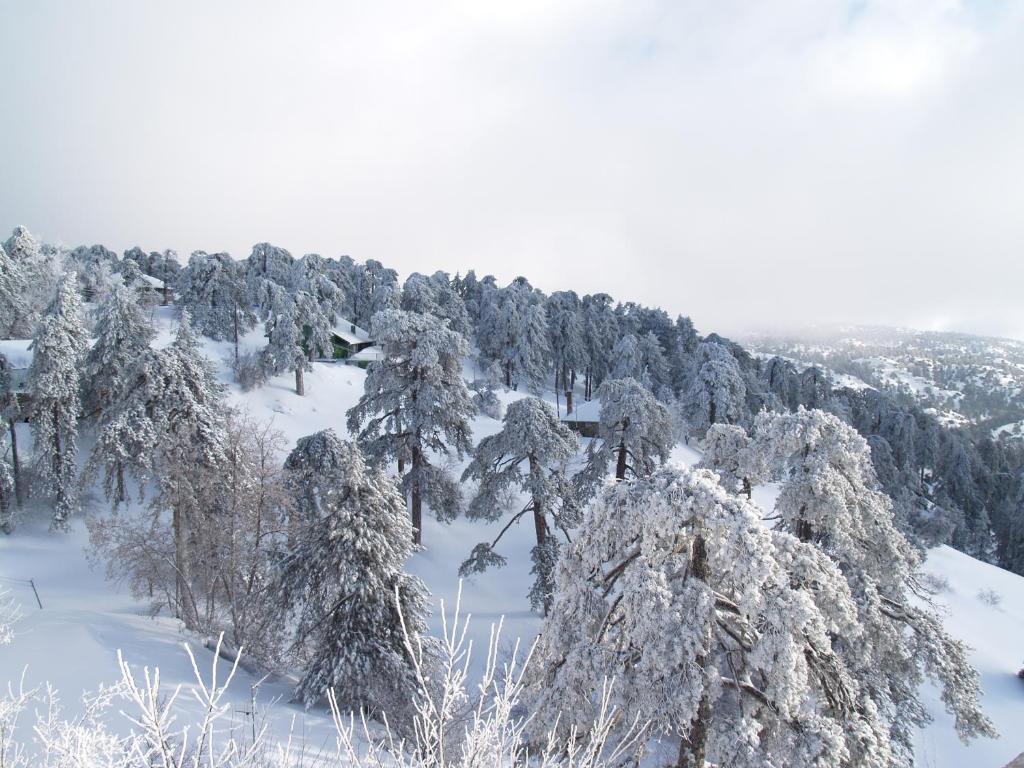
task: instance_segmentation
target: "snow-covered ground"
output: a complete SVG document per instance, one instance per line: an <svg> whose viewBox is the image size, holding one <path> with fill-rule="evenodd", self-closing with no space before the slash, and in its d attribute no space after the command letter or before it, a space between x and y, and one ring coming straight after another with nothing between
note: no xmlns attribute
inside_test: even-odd
<svg viewBox="0 0 1024 768"><path fill-rule="evenodd" d="M159 666L165 688L191 683L194 675L181 643L189 642L204 670L213 657L196 638L184 637L175 622L165 617L149 618L146 607L104 580L102 567L92 567L87 557L88 542L83 522L77 519L69 535L50 535L43 520L26 519L14 536L0 537L0 584L14 591L25 612L12 646L0 648L0 686L18 678L26 667L28 683L50 682L60 691L67 710L74 711L79 694L118 679L116 655L119 648L134 666ZM925 569L949 585L936 599L948 607L948 628L974 648L972 658L982 675L985 709L1003 735L998 741L977 741L966 747L960 744L935 692L927 694L936 722L918 735L919 764L933 768L1001 767L1024 750L1024 683L1014 675L1024 662L1024 579L944 547L930 552ZM291 444L299 437L330 426L345 436L345 413L361 395L365 373L359 368L322 362L306 375L307 396L294 395L291 376L280 376L258 391L243 393L232 386L229 399L258 419L271 419ZM527 603L533 530L528 521L512 528L499 546L509 563L463 583L462 608L473 616L471 635L478 650L485 648L491 624L504 617L503 637L508 648L517 637L529 644L541 623ZM436 603L453 604L459 588L458 567L476 543L494 538L495 527L462 519L444 525L427 518L424 529L425 550L415 555L409 566L431 588ZM325 711L306 711L288 703L288 680L270 680L261 684L258 698L266 704L276 699L271 734L284 739L294 719L296 732L314 749L332 742L332 729ZM236 723L247 728L254 677L241 670L230 691ZM481 415L473 422L475 441L500 429L500 422ZM204 341L208 356L219 364L231 355L230 345ZM766 507L773 503L774 488L756 488L753 499ZM677 446L672 460L690 463L699 458L691 448ZM32 578L36 583L44 609L39 610L30 587L17 581ZM103 511L98 497L88 496L84 515ZM170 337L170 318L162 316L161 343ZM440 611L436 604L431 629L440 630ZM524 393L503 393L505 403ZM256 333L246 341L254 346L262 341Z"/></svg>

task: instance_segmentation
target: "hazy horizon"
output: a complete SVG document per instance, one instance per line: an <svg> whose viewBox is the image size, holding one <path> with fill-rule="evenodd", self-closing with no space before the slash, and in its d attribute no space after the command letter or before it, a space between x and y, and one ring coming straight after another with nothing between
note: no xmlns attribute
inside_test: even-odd
<svg viewBox="0 0 1024 768"><path fill-rule="evenodd" d="M635 2L376 4L180 3L169 7L123 2L0 2L0 98L10 114L0 125L4 180L0 188L0 232L22 224L46 241L125 248L225 251L244 259L254 242L269 241L293 252L378 260L399 271L493 273L503 283L522 273L543 290L599 291L691 316L702 332L738 333L840 324L901 326L1023 339L1024 136L1024 2L1017 0L784 1L772 4Z"/></svg>

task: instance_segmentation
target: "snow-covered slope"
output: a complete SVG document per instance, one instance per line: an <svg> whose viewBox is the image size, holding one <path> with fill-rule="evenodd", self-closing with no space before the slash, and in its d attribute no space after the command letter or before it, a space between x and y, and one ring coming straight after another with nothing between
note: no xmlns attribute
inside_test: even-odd
<svg viewBox="0 0 1024 768"><path fill-rule="evenodd" d="M18 677L27 665L29 682L51 681L61 692L65 705L73 711L78 695L117 678L116 650L121 649L133 665L160 666L165 687L192 681L192 670L180 645L187 640L195 649L202 668L212 656L192 638L185 638L168 618L148 618L146 608L104 580L102 569L91 568L86 556L87 538L80 519L69 536L49 535L44 522L28 520L12 537L0 537L0 585L14 590L26 613L18 627L14 645L0 649L0 685ZM935 598L947 606L950 631L975 648L972 658L982 675L986 710L1004 737L961 746L935 692L928 694L937 721L918 735L920 765L938 768L1003 765L1024 750L1024 682L1014 676L1024 659L1024 579L942 547L930 553L925 569L949 586ZM356 367L322 363L306 376L307 396L295 396L290 376L277 377L261 390L244 394L232 386L229 399L259 420L271 419L289 442L328 426L345 435L345 412L361 395L365 373ZM517 636L528 644L539 627L539 618L529 610L531 524L516 525L501 542L509 563L465 582L461 606L474 617L471 632L478 650L485 646L492 623L505 616L503 637L509 646ZM424 531L425 549L414 557L409 568L427 582L437 601L453 605L459 586L457 568L477 542L493 539L495 528L461 519L447 526L427 518ZM315 748L331 739L330 723L323 712L307 712L287 703L288 683L282 680L262 683L260 700L278 699L272 733L284 738L294 715L297 730ZM231 691L238 723L246 721L254 678L241 671ZM498 430L498 422L482 415L473 421L475 441ZM229 345L205 341L206 352L217 364L231 356ZM754 500L768 507L775 497L772 487L755 490ZM691 449L679 445L672 459L689 463L699 458ZM44 605L39 611L30 588L15 580L34 578ZM103 509L97 496L86 499L85 515ZM160 343L170 337L170 320L164 316ZM432 629L439 630L440 614L435 605ZM503 393L505 403L524 394ZM998 599L979 594L990 589ZM258 334L246 341L259 344Z"/></svg>

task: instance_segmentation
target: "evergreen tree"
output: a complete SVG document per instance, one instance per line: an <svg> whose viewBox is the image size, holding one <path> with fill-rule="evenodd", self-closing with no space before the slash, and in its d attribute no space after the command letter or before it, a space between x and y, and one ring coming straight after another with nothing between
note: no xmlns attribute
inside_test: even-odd
<svg viewBox="0 0 1024 768"><path fill-rule="evenodd" d="M855 613L848 587L838 570L812 546L762 526L751 503L727 494L708 471L665 466L648 477L607 486L587 509L577 537L559 562L553 606L540 634L532 682L534 732L539 736L555 722L562 732L591 727L604 686L614 679L614 704L620 708L619 723L647 722L655 735L679 738L678 767L702 768L707 764L735 767L777 765L861 768L891 766L880 722L857 705L858 687L830 646L833 634L856 635ZM807 597L810 590L823 596L819 608Z"/></svg>
<svg viewBox="0 0 1024 768"><path fill-rule="evenodd" d="M609 376L613 360L611 354L619 335L618 320L612 307L612 298L605 293L585 296L582 301L584 336L586 346L585 399L590 400L598 386Z"/></svg>
<svg viewBox="0 0 1024 768"><path fill-rule="evenodd" d="M154 329L128 288L122 286L114 289L107 298L99 313L95 331L95 341L85 357L83 381L83 402L86 413L93 414L110 409L120 398L128 386L133 367L148 348L155 335Z"/></svg>
<svg viewBox="0 0 1024 768"><path fill-rule="evenodd" d="M7 458L8 452L7 437L0 432L0 533L10 534L13 530L14 516L17 501L15 497L15 481L13 472Z"/></svg>
<svg viewBox="0 0 1024 768"><path fill-rule="evenodd" d="M548 339L547 319L539 297L524 278L518 278L505 288L488 294L477 331L481 353L502 367L506 387L516 388L523 383L538 392L547 373L550 351Z"/></svg>
<svg viewBox="0 0 1024 768"><path fill-rule="evenodd" d="M918 555L895 526L891 500L878 490L866 440L836 417L821 411L800 409L796 414L763 414L758 417L751 449L764 479L782 480L775 508L776 527L820 548L846 577L862 631L856 639L835 634L832 644L861 685L865 707L873 706L887 723L894 756L891 765L914 765L913 731L932 720L919 697L919 688L926 678L940 684L943 700L961 739L995 735L994 729L980 709L978 676L967 660L967 648L947 633L937 612L921 600L917 584Z"/></svg>
<svg viewBox="0 0 1024 768"><path fill-rule="evenodd" d="M342 707L380 712L407 708L418 687L404 640L402 621L412 637L425 632L429 594L422 582L404 572L404 565L412 553L412 531L400 492L381 470L368 465L356 444L340 441L331 429L300 439L285 464L299 511L298 531L280 569L280 592L283 603L296 617L295 632L305 666L294 695L308 706L320 701L328 691L333 691Z"/></svg>
<svg viewBox="0 0 1024 768"><path fill-rule="evenodd" d="M386 309L399 308L400 292L396 271L384 267L379 261L369 260L363 265L356 265L352 277L352 291L346 306L348 317L352 322L363 327L369 327L375 314Z"/></svg>
<svg viewBox="0 0 1024 768"><path fill-rule="evenodd" d="M4 246L0 243L0 338L23 338L30 332L31 314L25 298L26 282L21 265L9 256Z"/></svg>
<svg viewBox="0 0 1024 768"><path fill-rule="evenodd" d="M19 400L18 393L14 390L11 379L11 368L6 356L0 353L0 419L9 431L10 438L9 442L10 470L12 476L14 505L19 507L25 502L25 492L18 446L16 424L22 414L22 404ZM6 526L10 527L10 517Z"/></svg>
<svg viewBox="0 0 1024 768"><path fill-rule="evenodd" d="M218 524L215 513L222 501L225 465L226 413L222 388L210 363L200 354L186 311L182 316L175 341L165 349L146 351L133 370L129 385L116 408L105 415L90 461L91 472L102 472L105 491L111 500L125 499L125 476L135 477L141 494L150 480L157 480L157 492L151 504L156 512L170 512L173 541L173 567L176 585L173 598L175 613L191 630L203 626L205 607L197 596L209 591L209 584L216 579L217 557L212 549Z"/></svg>
<svg viewBox="0 0 1024 768"><path fill-rule="evenodd" d="M429 277L418 273L411 274L403 286L401 300L401 309L431 315L439 319L448 321L449 328L465 336L469 335L471 327L464 301L452 285L446 273L440 271Z"/></svg>
<svg viewBox="0 0 1024 768"><path fill-rule="evenodd" d="M29 412L36 458L44 490L54 501L52 525L56 529L65 529L69 517L77 506L75 487L76 478L77 431L80 409L79 377L81 364L88 346L88 339L82 323L81 306L74 273L69 273L60 284L56 296L38 325L32 342L33 356L27 387L32 394Z"/></svg>
<svg viewBox="0 0 1024 768"><path fill-rule="evenodd" d="M504 564L504 559L494 551L506 531L528 513L532 512L536 541L532 554L536 578L530 593L532 608L546 611L550 604L552 569L558 550L554 527L566 531L578 522L566 474L566 464L577 454L578 442L572 431L562 424L551 406L537 398L527 397L510 404L504 417L501 431L482 440L475 449L473 459L463 474L462 481L479 480L477 492L467 508L467 517L497 522L507 513L502 500L512 488L528 496L526 505L516 511L492 542L477 544L470 558L460 568L461 575L479 572L493 564Z"/></svg>
<svg viewBox="0 0 1024 768"><path fill-rule="evenodd" d="M433 464L431 454L446 456L451 450L460 458L471 449L471 432L468 420L475 412L470 393L462 377L462 361L468 353L468 345L464 338L433 317L397 310L386 310L374 316L372 333L387 353L385 359L371 366L365 381L365 392L356 405L348 411L348 426L372 456L396 460L403 479L403 488L409 497L415 542L420 544L422 532L422 504L425 499L440 520L451 520L459 513L462 491L445 467Z"/></svg>
<svg viewBox="0 0 1024 768"><path fill-rule="evenodd" d="M749 500L751 495L750 438L741 426L723 424L714 424L708 430L704 439L704 451L701 464L718 473L722 486L731 492L736 492L740 487Z"/></svg>
<svg viewBox="0 0 1024 768"><path fill-rule="evenodd" d="M549 341L555 372L555 389L569 393L574 386L577 371L585 369L587 361L580 300L573 291L565 291L552 293L545 303Z"/></svg>
<svg viewBox="0 0 1024 768"><path fill-rule="evenodd" d="M25 316L21 320L21 332L31 334L36 322L50 304L64 273L64 254L38 242L26 228L19 226L14 229L12 234L4 244L5 251L17 266L23 278L24 291L23 296L26 312Z"/></svg>
<svg viewBox="0 0 1024 768"><path fill-rule="evenodd" d="M302 346L302 320L301 309L310 310L308 295L304 294L292 295L275 283L267 282L263 285L270 298L266 303L265 320L266 334L268 341L261 353L262 366L266 376L278 375L293 370L295 374L295 388L298 395L304 395L304 372L310 368L306 353Z"/></svg>
<svg viewBox="0 0 1024 768"><path fill-rule="evenodd" d="M746 386L737 362L725 347L718 343L704 341L696 352L697 369L688 389L682 398L688 421L696 437L702 437L711 425L717 423L738 424L743 420L745 413Z"/></svg>
<svg viewBox="0 0 1024 768"><path fill-rule="evenodd" d="M583 498L591 496L607 477L609 464L615 463L614 477L619 481L631 477L643 477L653 472L657 464L666 461L674 443L672 420L666 408L654 398L652 394L637 381L628 379L608 379L602 383L597 392L601 407L597 439L592 441L587 451L587 464L574 480Z"/></svg>
<svg viewBox="0 0 1024 768"><path fill-rule="evenodd" d="M238 358L240 336L254 327L256 319L251 307L251 299L241 264L235 261L226 253L208 254L202 251L195 251L191 256L188 265L177 274L177 286L180 304L189 311L194 328L203 334L217 340L230 339L234 344L236 363Z"/></svg>

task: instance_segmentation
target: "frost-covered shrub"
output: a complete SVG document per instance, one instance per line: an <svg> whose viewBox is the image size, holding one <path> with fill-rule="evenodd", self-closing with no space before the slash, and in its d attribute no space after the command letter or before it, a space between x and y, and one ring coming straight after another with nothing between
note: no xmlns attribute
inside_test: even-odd
<svg viewBox="0 0 1024 768"><path fill-rule="evenodd" d="M266 733L275 711L262 708L253 720L235 720L237 709L227 693L239 665L237 656L227 676L218 675L222 646L215 646L208 678L202 674L190 648L186 645L196 682L169 690L161 684L160 670L145 668L139 676L118 653L121 678L116 684L84 695L77 716L62 710L57 691L48 686L26 690L23 681L0 695L0 764L5 768L357 768L481 768L528 765L538 768L608 768L621 765L646 731L637 725L625 730L625 737L613 743L609 735L621 716L610 704L612 687L607 684L596 713L594 729L559 740L552 733L539 749L527 754L523 736L526 721L520 703L524 667L530 657L515 650L507 661L498 662L500 626L493 632L482 679L470 681L470 648L465 627L457 608L441 641L443 671L435 680L424 670L421 639L403 633L409 654L417 660L417 689L408 740L397 737L385 720L382 728L344 709L331 697L331 713L336 733L334 749L307 742L292 729L286 742L272 742ZM178 705L185 699L193 700L187 710ZM119 715L128 725L114 727Z"/></svg>
<svg viewBox="0 0 1024 768"><path fill-rule="evenodd" d="M994 608L999 606L1002 601L1001 595L992 589L981 589L977 594L978 599L984 604Z"/></svg>
<svg viewBox="0 0 1024 768"><path fill-rule="evenodd" d="M235 380L244 391L250 391L263 385L268 380L262 357L259 352L248 352L231 361L231 369L234 374Z"/></svg>
<svg viewBox="0 0 1024 768"><path fill-rule="evenodd" d="M932 595L951 592L952 588L947 577L943 575L927 573L922 573L918 579L922 586Z"/></svg>

